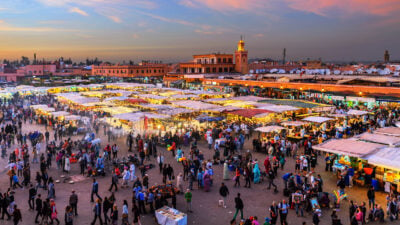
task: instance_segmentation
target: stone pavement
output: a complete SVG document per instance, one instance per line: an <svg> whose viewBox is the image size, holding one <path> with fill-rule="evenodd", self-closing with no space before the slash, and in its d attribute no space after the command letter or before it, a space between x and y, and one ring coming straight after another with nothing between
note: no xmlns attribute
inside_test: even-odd
<svg viewBox="0 0 400 225"><path fill-rule="evenodd" d="M278 177L275 181L279 189L279 193L274 194L272 190L266 190L267 181L257 184L252 184L251 188L244 188L244 180L240 180L242 187L238 188L233 187L234 181L230 180L224 181L222 179L223 165L214 165L215 177L210 192L205 192L196 188L198 184L194 183L193 199L193 213L188 214L188 224L228 224L234 214L234 198L239 191L244 203L244 217L257 216L261 225L264 221L264 217L269 215L268 209L272 201L280 201L285 198L282 193L283 187L282 175L287 172L294 171L294 159L287 159L284 171L279 170ZM78 208L78 216L74 218L74 224L89 224L93 218L93 203L90 203L90 195L92 179L79 176L79 164L72 164L70 175L77 181L73 184L65 183L55 183L58 219L64 224L64 210L67 204L71 190L75 190L79 197ZM23 189L17 189L15 195L16 203L22 212L23 220L21 224L32 225L36 213L28 210L28 188ZM324 181L324 191L331 192L336 189L336 178L332 173L324 171L324 163L323 158L319 156L316 172L321 174ZM119 211L121 215L123 200L128 200L129 211L131 208L132 188L119 189L115 194ZM354 187L346 190L349 198L357 202L367 201L365 188ZM226 183L230 193L227 204L227 208L218 207L219 193L219 187L222 181ZM105 177L97 177L99 184L99 193L102 198L111 194L108 190L111 180L110 173ZM303 220L312 225L312 216L306 212L304 218L296 217L294 210L289 210L288 224L302 224ZM172 164L176 175L182 171L182 166L173 158L171 153L162 148L158 147L158 151L164 152L165 162ZM162 184L162 177L159 173L158 167L148 171L150 185ZM349 224L348 201L343 201L339 215L344 225ZM5 192L9 185L9 181L4 169L0 169L0 191ZM120 148L119 157L127 154L126 137L121 137L116 142ZM331 224L330 216L331 210L323 209L320 225ZM200 149L204 154L206 159L212 158L213 151L208 150L205 141L199 142ZM142 215L142 225L148 225L157 224L152 214ZM62 172L56 169L55 162L48 173L54 180L61 179ZM44 131L44 126L23 124L23 133L36 130ZM183 195L177 195L177 209L185 212L185 204ZM260 168L263 169L264 154L253 153L253 158L258 159ZM376 197L379 204L385 205L385 193L379 192ZM33 164L31 171L33 181L36 173L39 168L38 164ZM102 128L99 133L104 147L108 140L103 135ZM0 168L4 168L7 164L6 159L0 159ZM41 189L37 191L46 199L47 192ZM244 149L251 149L251 140L246 142ZM14 224L10 221L0 221L0 224ZM79 139L83 136L73 136L72 139ZM155 158L151 158L151 163L156 164ZM130 212L129 222L134 218ZM51 140L53 136L52 130L50 134ZM189 149L183 149L185 153Z"/></svg>

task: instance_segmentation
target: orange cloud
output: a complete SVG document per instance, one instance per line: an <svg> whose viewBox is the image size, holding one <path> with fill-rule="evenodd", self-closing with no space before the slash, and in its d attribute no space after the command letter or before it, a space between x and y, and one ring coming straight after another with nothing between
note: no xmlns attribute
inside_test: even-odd
<svg viewBox="0 0 400 225"><path fill-rule="evenodd" d="M246 11L256 9L265 8L268 4L269 0L245 0L247 1L241 0L182 0L179 2L183 5L190 7L205 6L212 9L220 11Z"/></svg>
<svg viewBox="0 0 400 225"><path fill-rule="evenodd" d="M70 8L69 12L71 13L75 13L79 14L83 16L88 16L88 13L84 11L77 7L73 7L71 8Z"/></svg>
<svg viewBox="0 0 400 225"><path fill-rule="evenodd" d="M381 16L386 16L394 14L400 10L400 0L283 0L283 3L287 5L290 8L299 11L308 12L323 16L350 16L356 14L365 14ZM180 4L185 6L194 8L205 7L219 11L229 11L246 12L250 11L255 12L259 12L265 10L274 10L281 6L277 1L271 0L181 0Z"/></svg>
<svg viewBox="0 0 400 225"><path fill-rule="evenodd" d="M388 16L399 10L400 10L400 0L284 0L290 8L301 11L309 12L324 16L333 16L331 13L340 12L347 16L357 13L382 16Z"/></svg>

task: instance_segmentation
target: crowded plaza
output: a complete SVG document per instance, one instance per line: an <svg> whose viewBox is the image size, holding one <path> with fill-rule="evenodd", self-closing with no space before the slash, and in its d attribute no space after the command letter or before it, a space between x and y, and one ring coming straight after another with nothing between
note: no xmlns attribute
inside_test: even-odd
<svg viewBox="0 0 400 225"><path fill-rule="evenodd" d="M163 225L212 224L274 225L303 224L360 225L364 224L397 223L400 206L400 120L400 111L397 103L373 101L369 98L355 97L340 98L335 96L311 94L301 99L291 97L279 99L261 93L169 88L143 83L103 83L99 84L47 87L19 86L0 90L1 117L0 202L1 224L159 224Z"/></svg>

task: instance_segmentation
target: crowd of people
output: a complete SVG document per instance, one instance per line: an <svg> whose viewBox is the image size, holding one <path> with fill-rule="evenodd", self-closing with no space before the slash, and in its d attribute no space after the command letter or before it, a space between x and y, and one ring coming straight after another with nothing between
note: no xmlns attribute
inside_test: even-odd
<svg viewBox="0 0 400 225"><path fill-rule="evenodd" d="M156 135L142 135L129 133L126 138L126 145L118 145L109 127L98 120L102 115L92 112L72 112L78 114L90 116L92 119L88 135L81 139L73 139L74 130L66 124L51 117L38 114L25 104L47 104L61 110L67 109L50 95L17 96L1 103L2 118L0 139L2 159L8 161L9 188L0 194L1 218L13 219L14 224L21 223L23 215L15 202L19 188L29 188L28 204L30 209L36 211L35 223L45 224L63 221L65 224L72 225L78 214L78 195L74 189L71 193L67 205L62 205L64 214L62 220L55 202L56 196L55 184L58 180L49 175L49 170L57 168L67 183L71 172L71 164L75 163L79 164L80 174L87 179L92 179L90 198L94 205L92 224L116 224L120 221L124 224L141 224L141 215L150 214L166 205L177 208L177 198L181 195L186 205L186 213L192 213L192 199L198 190L209 192L216 191L211 187L219 185L220 205L225 208L233 188L238 192L234 199L236 211L230 223L235 224L240 211L240 224L259 225L258 216L244 217L245 202L241 198L239 191L242 186L248 188L267 180L267 189L273 188L272 195L281 192L285 198L278 202L272 202L263 224L288 224L287 220L290 209L294 209L297 216L304 217L307 211L312 217L313 224L319 225L322 208L333 208L331 216L332 224L337 225L342 223L337 213L340 207L339 201L324 191L324 182L316 167L321 154L313 149L314 144L332 138L343 138L335 131L328 132L305 130L309 138L304 138L299 142L289 141L284 134L276 134L265 141L255 138L252 142L254 151L245 150L244 146L253 136L255 125L240 123L223 124L203 130L188 130L182 134L167 132L164 136ZM372 187L368 190L369 209L368 213L365 202L359 205L350 201L350 224L363 224L367 221L385 221L385 213L383 207L375 202L375 193ZM374 117L369 118L367 123L354 122L341 132L349 136L383 126L393 125L399 119L399 111L395 109L376 108ZM388 194L386 209L390 220L397 220L400 206L396 192ZM351 185L351 167L338 180L337 186L343 196L347 187ZM99 192L98 176L110 176L109 194ZM132 189L131 201L126 197L117 201L115 193L124 188ZM152 185L158 182L147 173L157 166L162 180L162 185ZM215 167L223 166L223 183L215 184ZM44 125L44 133L38 130L26 132L23 128L32 124ZM107 137L106 144L93 142L95 136L100 136L100 127L103 127L103 136ZM327 154L325 158L326 170L329 171L335 156ZM166 160L168 150L177 162L179 167ZM255 155L262 153L266 155L263 162L259 162ZM285 167L287 160L294 160L294 168ZM33 177L31 172L33 164L38 164L38 169ZM212 157L207 158L203 151L212 151ZM278 187L277 179L282 179L284 186ZM128 155L119 154L122 148L127 150ZM229 187L228 180L233 180L234 184ZM224 138L224 143L216 141ZM123 205L117 205L122 199ZM208 150L200 146L207 146Z"/></svg>

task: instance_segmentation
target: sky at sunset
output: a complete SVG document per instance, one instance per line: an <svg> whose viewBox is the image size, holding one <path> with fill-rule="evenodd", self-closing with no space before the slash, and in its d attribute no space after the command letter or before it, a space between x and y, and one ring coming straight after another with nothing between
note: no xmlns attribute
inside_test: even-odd
<svg viewBox="0 0 400 225"><path fill-rule="evenodd" d="M35 51L39 58L55 59L60 56L70 57L74 60L81 60L87 57L95 57L114 62L131 59L137 61L146 59L173 62L190 60L192 54L210 53L212 52L233 53L240 35L244 36L250 58L260 57L281 58L282 49L286 47L288 59L322 58L324 60L348 61L353 60L382 60L385 48L390 51L392 59L400 59L400 0L0 0L0 59L6 58L15 59L23 55L32 58Z"/></svg>

